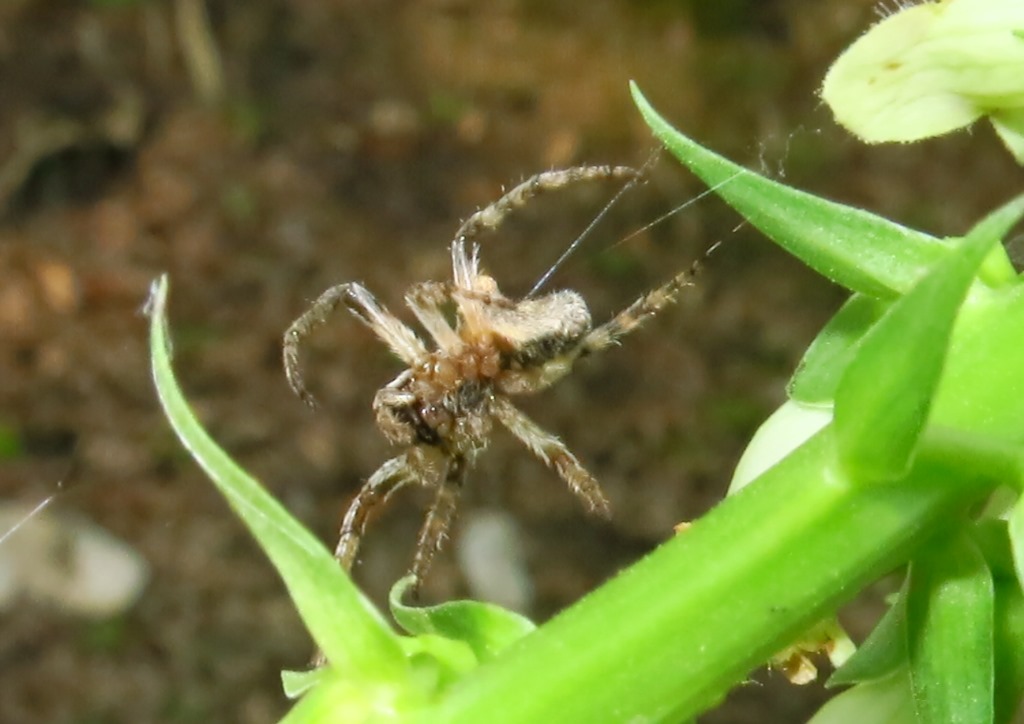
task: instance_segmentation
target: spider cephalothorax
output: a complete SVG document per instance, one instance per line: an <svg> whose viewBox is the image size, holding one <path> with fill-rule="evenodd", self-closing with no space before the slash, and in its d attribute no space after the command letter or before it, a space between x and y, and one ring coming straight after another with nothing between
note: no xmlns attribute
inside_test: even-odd
<svg viewBox="0 0 1024 724"><path fill-rule="evenodd" d="M539 392L567 374L577 358L606 348L673 301L678 291L693 280L696 264L640 298L608 322L594 329L585 300L573 290L512 300L501 293L495 280L481 271L477 245L467 254L467 243L483 230L496 228L507 214L539 193L589 179L636 179L639 172L627 167L596 166L541 173L516 187L495 203L471 216L461 227L451 247L453 272L452 282L427 282L412 286L405 295L406 304L434 342L430 350L413 331L384 308L360 283L347 283L329 288L284 334L284 365L290 385L303 400L313 403L299 373L298 354L301 341L341 303L369 327L408 367L377 393L373 405L378 426L389 441L406 449L382 465L363 486L345 514L336 555L346 568L352 567L370 510L405 484L414 483L438 489L420 535L412 572L417 584L422 580L447 531L467 469L486 445L496 420L558 474L592 511L606 516L610 508L595 479L558 438L540 428L513 405L509 397ZM454 325L443 311L448 304L454 306Z"/></svg>

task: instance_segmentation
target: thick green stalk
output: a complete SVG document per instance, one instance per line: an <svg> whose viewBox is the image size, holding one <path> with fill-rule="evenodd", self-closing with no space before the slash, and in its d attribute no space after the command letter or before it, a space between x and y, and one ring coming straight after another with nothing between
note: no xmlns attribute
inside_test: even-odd
<svg viewBox="0 0 1024 724"><path fill-rule="evenodd" d="M937 522L984 495L987 487L926 444L907 478L893 484L859 485L843 479L836 465L832 429L828 427L754 483L728 499L678 537L517 644L456 687L424 720L453 722L618 721L684 721L713 705L749 672L876 577L907 559L912 547L932 532ZM998 472L1003 463L996 460L983 466Z"/></svg>

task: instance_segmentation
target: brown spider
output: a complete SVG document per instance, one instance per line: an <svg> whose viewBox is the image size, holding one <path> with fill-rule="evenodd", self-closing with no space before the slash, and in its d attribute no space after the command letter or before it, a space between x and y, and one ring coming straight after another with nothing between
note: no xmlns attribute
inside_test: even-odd
<svg viewBox="0 0 1024 724"><path fill-rule="evenodd" d="M420 533L412 570L415 586L421 582L445 537L468 469L487 444L495 420L559 475L592 512L607 517L610 507L596 480L558 438L542 429L516 408L509 398L541 391L569 373L577 359L609 347L673 301L680 289L693 283L700 261L640 298L605 324L593 329L586 301L576 291L558 291L533 298L511 299L501 294L494 279L480 271L477 244L467 254L466 245L482 231L496 229L507 215L538 194L589 179L637 179L640 172L629 167L591 166L541 173L520 184L491 205L473 214L460 228L451 246L453 280L412 285L404 297L407 305L437 346L431 351L414 332L379 303L361 284L352 282L330 287L285 332L283 344L284 368L291 387L309 405L315 404L299 373L299 345L341 303L375 333L409 367L377 392L373 404L378 427L389 441L406 449L382 465L367 481L347 509L335 555L347 570L353 565L370 511L405 484L414 483L438 489ZM456 323L451 324L442 309L453 303Z"/></svg>

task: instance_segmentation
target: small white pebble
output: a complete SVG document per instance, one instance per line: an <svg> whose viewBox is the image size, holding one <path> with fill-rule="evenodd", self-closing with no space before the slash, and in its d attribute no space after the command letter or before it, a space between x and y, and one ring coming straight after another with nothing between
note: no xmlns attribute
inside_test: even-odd
<svg viewBox="0 0 1024 724"><path fill-rule="evenodd" d="M472 596L476 599L488 601L518 612L528 612L533 602L534 592L525 561L522 542L522 534L514 518L499 510L483 511L477 510L465 516L456 551L456 556Z"/></svg>
<svg viewBox="0 0 1024 724"><path fill-rule="evenodd" d="M96 525L78 516L64 516L45 509L25 519L34 506L4 500L0 505L0 531L6 532L21 524L0 546L0 608L12 604L19 594L35 602L57 606L76 615L99 618L113 616L130 607L138 598L148 578L148 564L140 554L127 544Z"/></svg>

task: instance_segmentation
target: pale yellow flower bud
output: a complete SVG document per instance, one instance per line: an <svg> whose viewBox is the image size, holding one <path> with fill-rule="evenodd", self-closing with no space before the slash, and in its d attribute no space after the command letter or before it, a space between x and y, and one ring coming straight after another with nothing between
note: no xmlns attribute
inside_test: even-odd
<svg viewBox="0 0 1024 724"><path fill-rule="evenodd" d="M1024 163L1024 0L942 0L906 7L876 24L835 61L823 82L822 97L832 109L838 122L867 142L909 142L945 133L965 126L987 114L1003 140L1018 159Z"/></svg>

